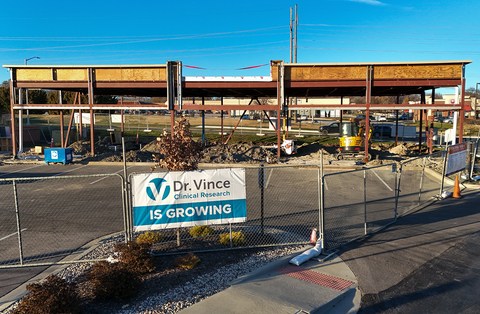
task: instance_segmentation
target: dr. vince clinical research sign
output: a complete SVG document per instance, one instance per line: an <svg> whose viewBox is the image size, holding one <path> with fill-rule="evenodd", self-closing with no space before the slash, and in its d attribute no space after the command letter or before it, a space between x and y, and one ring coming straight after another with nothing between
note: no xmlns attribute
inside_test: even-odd
<svg viewBox="0 0 480 314"><path fill-rule="evenodd" d="M177 172L158 172L142 174L136 174L132 176L132 193L133 215L135 231L139 231L193 226L245 222L246 218L246 202L245 169L241 168L225 169Z"/></svg>

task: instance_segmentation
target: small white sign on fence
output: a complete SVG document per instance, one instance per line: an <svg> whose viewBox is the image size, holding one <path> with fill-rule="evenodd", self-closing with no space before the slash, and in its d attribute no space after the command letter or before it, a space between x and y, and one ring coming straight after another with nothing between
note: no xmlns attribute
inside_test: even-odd
<svg viewBox="0 0 480 314"><path fill-rule="evenodd" d="M82 113L82 124L90 124L90 113ZM79 124L80 123L79 114L80 113L74 113L74 116L75 124ZM93 124L95 124L95 115L93 115L94 119Z"/></svg>
<svg viewBox="0 0 480 314"><path fill-rule="evenodd" d="M467 144L465 143L459 143L461 144L454 145L449 147L449 153L448 157L446 174L447 176L460 171L464 170L466 166L467 148Z"/></svg>
<svg viewBox="0 0 480 314"><path fill-rule="evenodd" d="M112 114L111 117L111 122L114 123L122 123L122 118L121 120L122 115L118 114ZM125 124L125 116L123 116L123 121Z"/></svg>

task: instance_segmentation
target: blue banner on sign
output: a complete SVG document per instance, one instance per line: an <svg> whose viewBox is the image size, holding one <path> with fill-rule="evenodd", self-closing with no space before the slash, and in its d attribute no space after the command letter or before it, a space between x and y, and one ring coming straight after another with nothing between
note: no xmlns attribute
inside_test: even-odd
<svg viewBox="0 0 480 314"><path fill-rule="evenodd" d="M246 199L238 200L225 200L219 201L197 202L178 204L173 204L149 206L143 206L133 207L134 217L134 224L138 230L146 229L160 229L191 226L207 224L216 224L240 222L246 221Z"/></svg>

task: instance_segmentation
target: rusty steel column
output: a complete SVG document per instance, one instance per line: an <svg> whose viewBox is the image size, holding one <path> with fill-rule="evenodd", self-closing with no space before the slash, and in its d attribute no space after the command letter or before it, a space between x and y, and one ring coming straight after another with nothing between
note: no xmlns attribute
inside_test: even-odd
<svg viewBox="0 0 480 314"><path fill-rule="evenodd" d="M205 110L202 110L202 144L204 148L206 143L205 128ZM202 108L204 108L205 104L205 98L206 97L202 96Z"/></svg>
<svg viewBox="0 0 480 314"><path fill-rule="evenodd" d="M60 125L61 131L60 129L61 133L61 147L64 148L64 123L63 110L60 110Z"/></svg>
<svg viewBox="0 0 480 314"><path fill-rule="evenodd" d="M223 95L221 98L221 141L223 144L224 134L223 130L224 124L223 109L222 105L223 107Z"/></svg>
<svg viewBox="0 0 480 314"><path fill-rule="evenodd" d="M95 156L94 141L94 122L93 105L94 101L93 84L93 69L89 67L88 72L88 98L90 110L90 132L91 152L91 157Z"/></svg>
<svg viewBox="0 0 480 314"><path fill-rule="evenodd" d="M280 161L281 145L280 141L281 137L281 120L280 116L281 112L280 108L281 106L280 83L281 75L281 70L279 64L277 67L277 111L277 131L277 159L278 157L277 163Z"/></svg>
<svg viewBox="0 0 480 314"><path fill-rule="evenodd" d="M342 133L343 115L343 109L341 109L340 112L340 125L339 127L340 137ZM343 96L341 96L340 101L340 105L343 105Z"/></svg>
<svg viewBox="0 0 480 314"><path fill-rule="evenodd" d="M83 136L82 121L82 109L79 109L79 140L83 140ZM78 101L79 107L81 104L81 93L76 92L76 97L78 97Z"/></svg>
<svg viewBox="0 0 480 314"><path fill-rule="evenodd" d="M123 138L124 128L124 112L123 108L120 110L121 114L121 132ZM123 96L121 96L121 106L123 106Z"/></svg>
<svg viewBox="0 0 480 314"><path fill-rule="evenodd" d="M365 130L364 145L365 149L365 153L364 160L365 158L365 163L368 163L369 147L370 122L369 120L371 96L371 92L372 74L373 69L372 66L367 66L366 92L366 105ZM362 136L362 134L359 135Z"/></svg>
<svg viewBox="0 0 480 314"><path fill-rule="evenodd" d="M461 107L459 114L460 115L459 120L459 143L462 143L463 141L464 125L464 115L465 117L464 111L465 113L464 107L465 103L464 98L465 100L465 79L463 76L461 83L461 99L460 103Z"/></svg>
<svg viewBox="0 0 480 314"><path fill-rule="evenodd" d="M93 109L94 108L90 107L90 133L91 151L91 155L92 157L95 156L94 143L94 133L93 118L94 120L93 113Z"/></svg>
<svg viewBox="0 0 480 314"><path fill-rule="evenodd" d="M11 69L10 90L10 103L11 109L10 107L11 121L11 126L12 142L13 158L16 158L17 151L16 142L16 135L15 118L14 105L15 101L15 97L13 81L15 69Z"/></svg>
<svg viewBox="0 0 480 314"><path fill-rule="evenodd" d="M69 119L69 124L67 132L67 135L63 146L61 147L65 148L68 144L68 142L72 125L73 124L74 114L74 109L72 109L71 112L70 121Z"/></svg>
<svg viewBox="0 0 480 314"><path fill-rule="evenodd" d="M421 154L422 135L423 121L423 115L424 109L420 109L420 115L419 132L419 140L418 153ZM421 104L425 104L425 91L422 91L421 94Z"/></svg>
<svg viewBox="0 0 480 314"><path fill-rule="evenodd" d="M397 109L395 110L396 116L396 123L395 128L396 126L396 130L395 135L396 133L395 140L395 148L398 144L398 118L399 110ZM399 95L398 94L396 97L396 103L398 106L400 99Z"/></svg>
<svg viewBox="0 0 480 314"><path fill-rule="evenodd" d="M228 143L230 139L233 135L233 134L243 118L243 117L245 114L247 110L244 110L244 111L241 116L239 120L237 122L231 133L230 132L229 136L226 141L225 144L229 144Z"/></svg>
<svg viewBox="0 0 480 314"><path fill-rule="evenodd" d="M434 121L433 112L431 116L430 115L429 127L429 142L428 144L429 154L432 154L433 152L433 131ZM435 88L432 88L432 105L435 104Z"/></svg>

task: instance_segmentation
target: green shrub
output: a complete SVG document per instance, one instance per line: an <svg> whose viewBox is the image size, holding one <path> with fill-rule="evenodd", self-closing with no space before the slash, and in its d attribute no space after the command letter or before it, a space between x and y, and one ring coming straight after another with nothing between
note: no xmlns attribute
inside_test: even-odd
<svg viewBox="0 0 480 314"><path fill-rule="evenodd" d="M213 228L207 225L202 225L193 227L189 230L189 234L193 237L195 238L198 237L208 236L213 234L214 232Z"/></svg>
<svg viewBox="0 0 480 314"><path fill-rule="evenodd" d="M178 258L174 261L174 266L188 269L192 269L196 266L199 261L200 263L200 259L192 253L187 254Z"/></svg>
<svg viewBox="0 0 480 314"><path fill-rule="evenodd" d="M31 292L29 294L22 298L17 308L12 311L12 314L21 314L25 313L32 314L58 314L62 313L69 314L76 314L81 312L80 306L81 302L75 289L75 285L67 282L63 279L54 275L49 275L43 283L28 284L26 288Z"/></svg>
<svg viewBox="0 0 480 314"><path fill-rule="evenodd" d="M142 274L151 272L155 270L155 265L154 260L150 253L151 244L147 243L141 243L139 244L133 241L129 241L131 242L118 244L114 247L115 251L120 252L120 262L130 271L136 274Z"/></svg>
<svg viewBox="0 0 480 314"><path fill-rule="evenodd" d="M154 245L152 244L163 242L163 237L161 233L159 232L154 232L148 231L138 236L136 241L138 244L143 243L147 243L151 245Z"/></svg>
<svg viewBox="0 0 480 314"><path fill-rule="evenodd" d="M112 299L120 300L132 297L136 294L139 284L139 278L122 263L111 263L102 261L93 265L90 271L86 273L86 277L92 286L92 293L97 298L109 300Z"/></svg>
<svg viewBox="0 0 480 314"><path fill-rule="evenodd" d="M232 245L235 246L239 246L245 244L246 241L245 236L241 231L237 231L239 232L232 232ZM227 246L230 246L230 233L224 233L220 234L220 243Z"/></svg>

